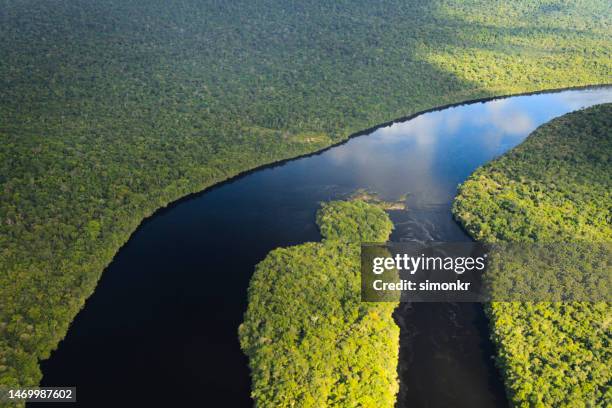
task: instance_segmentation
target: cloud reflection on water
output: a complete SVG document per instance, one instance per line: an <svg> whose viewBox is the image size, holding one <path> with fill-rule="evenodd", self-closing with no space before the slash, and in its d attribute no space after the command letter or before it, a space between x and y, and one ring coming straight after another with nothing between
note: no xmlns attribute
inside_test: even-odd
<svg viewBox="0 0 612 408"><path fill-rule="evenodd" d="M612 93L608 90L581 91L523 96L453 107L440 111L429 112L407 121L382 128L367 136L354 139L346 144L330 150L323 155L323 164L334 168L328 174L348 172L354 184L374 190L386 198L395 198L404 193L410 193L409 205L413 208L429 208L442 205L448 208L456 191L456 186L478 167L520 143L530 133L540 125L561 114L583 107L612 100Z"/></svg>

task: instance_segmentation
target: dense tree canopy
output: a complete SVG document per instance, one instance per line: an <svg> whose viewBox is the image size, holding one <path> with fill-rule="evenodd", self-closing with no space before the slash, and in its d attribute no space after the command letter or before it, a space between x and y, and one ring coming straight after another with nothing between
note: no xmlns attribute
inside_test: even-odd
<svg viewBox="0 0 612 408"><path fill-rule="evenodd" d="M461 186L453 208L456 216L473 237L487 241L612 243L610 204L612 200L612 104L605 104L565 115L540 127L519 146L498 159L480 168ZM498 359L511 399L517 406L558 407L562 406L581 407L599 406L606 407L611 405L612 358L610 317L612 313L609 303L570 302L562 303L537 303L501 302L491 304L488 309L493 328L492 338L498 347ZM584 256L576 262L583 263L597 261L594 257Z"/></svg>
<svg viewBox="0 0 612 408"><path fill-rule="evenodd" d="M382 209L361 201L326 203L317 214L317 222L324 238L322 242L314 242L272 251L257 267L249 287L249 303L244 322L239 328L241 346L249 358L253 382L252 394L257 407L368 407L372 408L393 407L398 389L397 366L399 347L399 328L391 317L397 303L361 303L360 256L360 242L385 242L392 229L391 221Z"/></svg>
<svg viewBox="0 0 612 408"><path fill-rule="evenodd" d="M173 200L253 167L320 149L341 140L355 131L427 108L478 97L607 82L611 71L609 31L611 8L607 0L558 1L540 0L398 1L371 2L365 0L309 1L139 0L1 0L0 5L0 269L0 385L34 385L41 379L37 360L48 357L95 286L103 269L145 216Z"/></svg>

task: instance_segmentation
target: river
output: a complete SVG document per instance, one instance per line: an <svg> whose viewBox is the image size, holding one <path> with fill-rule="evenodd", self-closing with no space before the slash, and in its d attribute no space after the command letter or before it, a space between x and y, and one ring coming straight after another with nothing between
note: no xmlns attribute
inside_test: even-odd
<svg viewBox="0 0 612 408"><path fill-rule="evenodd" d="M518 96L456 106L423 114L409 120L384 127L320 153L252 172L171 205L144 221L105 271L96 290L72 324L66 338L43 365L43 386L77 386L78 407L132 407L177 406L252 407L247 360L239 348L237 330L246 308L246 290L255 265L273 248L321 239L314 221L319 202L344 198L360 187L377 192L382 199L393 200L407 193L407 211L389 211L395 227L391 240L419 240L460 241L470 239L451 218L450 207L458 185L476 168L520 143L534 128L564 113L595 104L612 101L612 87ZM464 303L402 304L394 314L401 329L399 372L401 383L397 407L490 407L507 405L501 380L492 359L494 351L487 332L487 322L481 305Z"/></svg>

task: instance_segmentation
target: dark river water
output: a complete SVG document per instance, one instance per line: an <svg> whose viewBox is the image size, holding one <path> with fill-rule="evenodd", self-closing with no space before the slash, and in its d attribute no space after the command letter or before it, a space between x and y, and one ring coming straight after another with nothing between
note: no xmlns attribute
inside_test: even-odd
<svg viewBox="0 0 612 408"><path fill-rule="evenodd" d="M43 365L43 386L77 386L78 403L65 406L104 407L251 407L247 359L238 347L237 330L246 308L246 290L255 265L272 249L320 239L314 216L321 201L344 198L359 187L377 192L384 199L395 199L406 193L408 210L389 212L396 228L391 240L437 240L460 241L469 239L451 218L450 207L458 185L476 168L521 142L537 126L568 111L612 100L612 88L520 96L448 108L385 127L318 154L256 171L174 204L144 222L105 271L96 290L73 323L65 340ZM402 304L395 314L402 333L398 368L401 384L397 407L490 407L507 405L501 381L492 361L494 350L488 338L486 319L480 304L462 303Z"/></svg>

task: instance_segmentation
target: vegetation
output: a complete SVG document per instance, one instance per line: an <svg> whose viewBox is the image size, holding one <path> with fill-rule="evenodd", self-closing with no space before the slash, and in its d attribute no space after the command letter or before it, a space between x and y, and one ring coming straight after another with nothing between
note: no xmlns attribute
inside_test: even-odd
<svg viewBox="0 0 612 408"><path fill-rule="evenodd" d="M241 346L249 358L253 382L252 394L257 407L393 407L398 389L397 366L399 347L399 329L391 316L398 303L361 303L360 290L360 242L385 242L392 229L392 223L382 209L362 201L338 202L325 203L316 216L323 238L322 242L313 242L272 251L257 267L249 288L249 303L244 322L239 329Z"/></svg>
<svg viewBox="0 0 612 408"><path fill-rule="evenodd" d="M275 0L252 1L188 0L177 1L73 0L41 1L0 0L0 196L0 385L35 385L42 377L36 362L49 356L96 285L102 271L143 218L171 201L259 165L322 149L354 132L394 118L445 104L492 95L609 82L611 68L609 33L610 5L606 0L558 1L542 0L488 1L390 1L375 4L365 0L287 2Z"/></svg>
<svg viewBox="0 0 612 408"><path fill-rule="evenodd" d="M612 243L610 208L612 200L612 163L609 158L612 151L612 104L605 104L565 115L542 126L529 136L525 142L505 155L477 170L460 188L453 209L456 216L471 235L477 239L487 241ZM610 317L612 313L610 303L566 302L551 303L547 302L533 303L506 302L489 304L488 311L493 327L492 337L498 348L498 363L502 370L510 398L515 405L525 407L570 406L574 407L607 406L612 405L612 361ZM582 257L584 262L593 257Z"/></svg>
<svg viewBox="0 0 612 408"><path fill-rule="evenodd" d="M499 241L488 247L488 266L485 276L485 290L490 301L538 301L571 302L578 301L601 302L612 301L612 242L588 242L584 241L562 242L507 242Z"/></svg>

